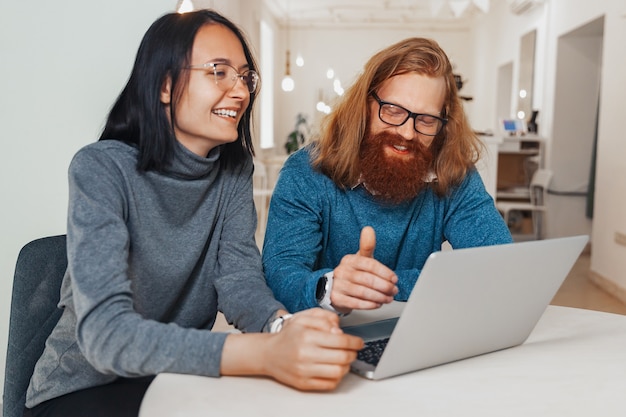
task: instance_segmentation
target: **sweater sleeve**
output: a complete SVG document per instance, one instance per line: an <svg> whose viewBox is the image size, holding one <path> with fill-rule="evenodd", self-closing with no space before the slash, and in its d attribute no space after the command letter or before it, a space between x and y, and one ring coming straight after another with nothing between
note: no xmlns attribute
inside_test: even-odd
<svg viewBox="0 0 626 417"><path fill-rule="evenodd" d="M267 285L264 277L259 249L255 242L255 234L257 219L253 198L252 181L253 165L250 161L243 166L243 173L236 175L235 185L228 190L228 204L225 211L227 213L220 239L218 259L219 272L215 284L218 292L219 310L223 312L227 321L243 332L260 332L268 320L277 310L286 308L275 299L273 294Z"/></svg>
<svg viewBox="0 0 626 417"><path fill-rule="evenodd" d="M444 221L444 237L454 249L512 243L512 237L509 230L502 217L496 208L493 200L486 190L479 173L473 169L458 187L454 189L451 195L446 201Z"/></svg>
<svg viewBox="0 0 626 417"><path fill-rule="evenodd" d="M263 248L263 265L268 285L273 291L277 299L283 303L289 311L298 311L318 306L315 297L315 289L318 279L331 269L317 269L318 257L322 250L323 233L321 228L324 204L322 200L328 194L323 187L323 182L319 178L322 174L315 173L309 168L308 153L301 150L293 154L282 168L272 196Z"/></svg>

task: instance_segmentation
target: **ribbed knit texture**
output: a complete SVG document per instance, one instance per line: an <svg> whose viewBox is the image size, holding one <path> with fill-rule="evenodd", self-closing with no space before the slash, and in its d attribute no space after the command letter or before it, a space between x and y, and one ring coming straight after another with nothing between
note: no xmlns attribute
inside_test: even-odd
<svg viewBox="0 0 626 417"><path fill-rule="evenodd" d="M37 365L28 391L27 406L31 407L43 401L74 391L111 382L118 376L135 377L168 372L218 376L225 334L210 332L219 308L228 320L243 331L260 331L270 316L283 305L275 301L264 280L259 252L254 240L256 221L252 193L252 160L248 160L239 167L227 170L220 167L218 147L205 159L178 145L170 168L164 173L136 171L138 150L119 141L107 140L88 145L76 154L69 168L68 267L62 287L60 304L65 311L49 339L45 350Z"/></svg>

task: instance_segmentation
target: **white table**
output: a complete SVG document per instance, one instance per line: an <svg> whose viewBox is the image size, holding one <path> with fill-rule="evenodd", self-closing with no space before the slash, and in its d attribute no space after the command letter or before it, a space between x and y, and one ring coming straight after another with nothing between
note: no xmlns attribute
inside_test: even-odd
<svg viewBox="0 0 626 417"><path fill-rule="evenodd" d="M141 408L140 417L181 416L303 416L390 416L394 415L431 416L603 416L626 416L626 316L550 305L524 345L380 381L370 381L352 374L346 376L336 391L329 393L300 392L267 378L233 377L212 378L172 374L160 374L148 389Z"/></svg>

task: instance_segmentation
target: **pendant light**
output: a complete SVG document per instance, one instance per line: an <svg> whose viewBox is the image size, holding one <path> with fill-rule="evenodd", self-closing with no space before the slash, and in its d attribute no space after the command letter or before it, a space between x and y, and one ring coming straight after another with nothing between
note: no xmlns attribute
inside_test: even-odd
<svg viewBox="0 0 626 417"><path fill-rule="evenodd" d="M290 53L289 49L287 49L286 54L286 61L285 74L282 80L281 86L284 92L290 92L294 90L295 84L293 79L290 74Z"/></svg>
<svg viewBox="0 0 626 417"><path fill-rule="evenodd" d="M178 14L182 14L193 11L194 9L194 4L193 6L192 0L178 0L178 5L176 9Z"/></svg>
<svg viewBox="0 0 626 417"><path fill-rule="evenodd" d="M282 80L281 85L282 89L286 92L290 92L294 90L295 83L290 73L290 52L289 47L290 37L289 28L290 30L289 11L289 1L287 1L287 8L286 12L287 20L286 30L287 44L286 55L285 74Z"/></svg>

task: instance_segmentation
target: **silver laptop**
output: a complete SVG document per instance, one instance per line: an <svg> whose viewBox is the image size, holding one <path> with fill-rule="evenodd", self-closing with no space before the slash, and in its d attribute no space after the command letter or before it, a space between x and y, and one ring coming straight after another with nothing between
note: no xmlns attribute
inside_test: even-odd
<svg viewBox="0 0 626 417"><path fill-rule="evenodd" d="M588 235L438 252L430 255L407 302L384 307L395 317L381 319L380 311L355 311L341 321L344 332L360 336L369 344L382 344L382 354L377 360L365 349L359 353L359 357L352 365L352 371L369 379L381 379L515 346L523 343L528 337L559 288L588 241ZM371 317L380 318L372 322Z"/></svg>

